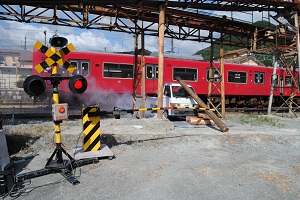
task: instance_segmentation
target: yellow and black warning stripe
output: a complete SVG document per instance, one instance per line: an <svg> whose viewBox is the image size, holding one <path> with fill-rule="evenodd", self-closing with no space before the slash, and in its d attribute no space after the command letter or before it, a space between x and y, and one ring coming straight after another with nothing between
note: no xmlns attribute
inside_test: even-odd
<svg viewBox="0 0 300 200"><path fill-rule="evenodd" d="M154 110L152 111L163 110L167 110L171 109L175 110L180 109L186 109L201 110L208 110L215 111L215 109L201 108L197 107L185 106L170 106L166 107L161 107L145 108L134 109L126 110L127 111L149 111Z"/></svg>
<svg viewBox="0 0 300 200"><path fill-rule="evenodd" d="M51 67L52 65L56 63L63 67L72 74L75 69L75 67L71 65L66 61L63 60L63 57L75 49L73 45L72 44L68 44L68 45L57 52L53 51L52 49L47 47L41 43L42 42L37 41L34 46L35 48L47 56L48 58L43 61L39 64L34 67L38 73L40 73L46 69L47 67Z"/></svg>
<svg viewBox="0 0 300 200"><path fill-rule="evenodd" d="M83 146L84 152L91 151L95 151L100 150L101 143L100 140L100 108L98 107L94 107L90 106L92 107L86 107L82 109L82 113L83 133Z"/></svg>

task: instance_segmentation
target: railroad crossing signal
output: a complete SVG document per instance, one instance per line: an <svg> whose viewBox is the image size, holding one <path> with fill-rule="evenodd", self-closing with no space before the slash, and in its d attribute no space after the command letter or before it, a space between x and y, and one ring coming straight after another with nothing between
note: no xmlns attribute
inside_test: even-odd
<svg viewBox="0 0 300 200"><path fill-rule="evenodd" d="M23 86L24 90L28 95L33 96L38 96L44 93L46 86L46 85L43 78L39 76L35 75L30 75L32 76L27 77L23 83Z"/></svg>
<svg viewBox="0 0 300 200"><path fill-rule="evenodd" d="M71 77L69 81L69 89L75 94L82 94L87 88L87 80L81 75L75 75Z"/></svg>
<svg viewBox="0 0 300 200"><path fill-rule="evenodd" d="M71 77L63 77L57 74L53 74L48 77L41 77L36 75L32 75L26 78L23 84L24 91L31 96L37 96L42 95L46 88L45 80L50 80L53 86L57 86L63 80L69 80L69 88L73 93L78 94L82 94L87 88L87 81L84 76L80 75L75 75ZM34 47L41 52L49 57L39 64L34 67L37 71L39 73L43 71L47 68L50 67L56 63L62 66L71 73L75 70L75 67L71 65L66 61L63 60L63 57L75 49L72 44L67 45L68 41L65 37L59 37L56 33L49 41L52 47L58 47L63 49L57 51L47 47L38 41L35 43Z"/></svg>
<svg viewBox="0 0 300 200"><path fill-rule="evenodd" d="M45 80L50 80L52 84L58 84L60 81L65 80L69 80L69 90L75 94L82 94L86 90L88 85L85 77L81 75L75 75L71 77L62 77L58 75L59 76L42 77L36 75L32 75L28 77L27 77L23 83L23 86L24 90L28 95L33 96L39 96L44 93L44 92L46 88Z"/></svg>
<svg viewBox="0 0 300 200"><path fill-rule="evenodd" d="M56 52L42 44L41 42L37 41L34 46L35 48L47 56L48 58L43 61L39 64L34 67L38 73L39 73L43 72L46 68L51 67L56 63L58 64L64 68L72 74L75 69L75 67L68 63L69 62L63 60L63 57L75 49L73 45L72 44L68 44L68 45L57 52ZM60 37L55 37L51 40L50 41L51 45L56 45L56 47L63 47L62 45L66 44L66 42L62 40L62 38L66 40L66 38ZM60 40L55 38L61 38L62 42L59 42Z"/></svg>

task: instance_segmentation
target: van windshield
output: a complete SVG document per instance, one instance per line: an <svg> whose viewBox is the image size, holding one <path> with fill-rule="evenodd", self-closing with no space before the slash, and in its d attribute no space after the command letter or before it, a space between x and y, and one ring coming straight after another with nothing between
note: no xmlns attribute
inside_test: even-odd
<svg viewBox="0 0 300 200"><path fill-rule="evenodd" d="M188 98L190 96L186 90L181 86L172 86L173 97L181 97ZM193 93L194 91L192 87L191 87L188 88L192 89Z"/></svg>

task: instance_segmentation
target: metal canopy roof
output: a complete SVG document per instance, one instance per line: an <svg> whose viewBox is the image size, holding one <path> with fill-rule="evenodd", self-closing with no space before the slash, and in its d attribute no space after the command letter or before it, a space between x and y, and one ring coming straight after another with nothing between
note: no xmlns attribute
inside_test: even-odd
<svg viewBox="0 0 300 200"><path fill-rule="evenodd" d="M146 35L158 36L158 30L157 26L159 15L159 5L165 6L165 37L202 42L219 42L221 32L225 36L222 41L226 44L243 47L248 47L252 45L253 37L254 33L257 33L258 43L264 46L266 42L271 42L274 40L269 37L265 37L267 31L276 31L274 27L267 27L264 25L255 25L251 22L247 22L224 16L213 15L211 10L238 12L245 11L258 11L289 12L299 11L300 6L300 2L296 1L272 0L260 1L254 0L234 1L201 0L120 0L35 0L0 0L0 20L6 20L30 23L37 23L67 26L89 29L105 30L138 34L142 32ZM293 43L290 39L289 43ZM232 36L239 36L237 38Z"/></svg>

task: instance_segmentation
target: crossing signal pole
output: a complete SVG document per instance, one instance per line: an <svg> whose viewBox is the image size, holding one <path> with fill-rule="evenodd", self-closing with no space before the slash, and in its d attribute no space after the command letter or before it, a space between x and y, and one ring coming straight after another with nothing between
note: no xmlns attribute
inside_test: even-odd
<svg viewBox="0 0 300 200"><path fill-rule="evenodd" d="M52 110L55 129L55 139L56 147L46 164L44 169L23 174L17 176L17 180L24 180L24 179L36 177L52 173L60 172L67 180L73 184L80 183L72 174L71 171L77 167L84 165L98 162L97 158L88 159L77 161L64 150L61 143L61 129L60 125L63 119L67 119L67 110L68 106L66 103L62 104L59 103L59 96L58 91L60 82L64 80L69 80L69 89L76 94L82 94L87 88L87 80L81 75L75 75L71 77L61 77L58 70L59 65L61 66L71 73L75 70L75 67L71 65L66 61L63 60L63 57L70 52L74 50L74 46L71 44L67 44L68 40L55 34L49 41L51 47L49 48L42 44L41 42L37 41L34 47L41 52L45 54L48 58L34 67L39 73L50 67L52 68L52 74L48 77L41 77L36 75L32 75L26 78L23 84L25 93L31 96L38 96L44 93L46 87L45 80L50 80L53 87L53 101ZM69 162L65 162L63 159L63 153L69 158ZM61 48L58 52L56 48Z"/></svg>

